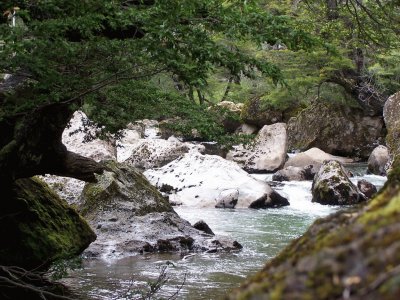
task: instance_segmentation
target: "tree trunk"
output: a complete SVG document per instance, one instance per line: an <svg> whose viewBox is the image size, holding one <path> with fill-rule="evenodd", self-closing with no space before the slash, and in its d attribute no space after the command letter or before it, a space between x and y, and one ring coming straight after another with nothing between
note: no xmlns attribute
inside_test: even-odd
<svg viewBox="0 0 400 300"><path fill-rule="evenodd" d="M373 116L382 115L383 109L387 96L381 92L374 79L370 76L366 75L362 75L356 71L352 69L346 69L337 71L326 81L338 84L344 88L346 92L353 96L366 113L368 115Z"/></svg>
<svg viewBox="0 0 400 300"><path fill-rule="evenodd" d="M49 174L70 177L90 182L96 182L95 174L101 174L104 169L102 165L89 158L84 157L78 154L68 151L62 141L62 134L70 119L73 113L71 105L55 103L37 109L28 115L7 119L0 122L0 132L9 138L0 139L0 176L1 184L7 184L19 178L30 177L36 175Z"/></svg>

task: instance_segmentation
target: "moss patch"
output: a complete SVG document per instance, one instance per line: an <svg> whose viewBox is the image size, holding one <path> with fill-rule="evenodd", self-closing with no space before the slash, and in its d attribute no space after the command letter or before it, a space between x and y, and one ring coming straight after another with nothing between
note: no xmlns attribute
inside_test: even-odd
<svg viewBox="0 0 400 300"><path fill-rule="evenodd" d="M12 188L6 192L6 196L0 203L0 234L1 238L0 259L0 265L15 265L30 269L40 267L45 268L55 260L80 254L96 237L84 219L63 200L62 200L43 182L37 178L17 180Z"/></svg>

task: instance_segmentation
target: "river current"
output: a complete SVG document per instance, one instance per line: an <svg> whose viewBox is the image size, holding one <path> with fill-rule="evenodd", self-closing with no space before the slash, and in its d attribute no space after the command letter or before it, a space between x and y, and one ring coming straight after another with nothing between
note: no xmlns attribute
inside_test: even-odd
<svg viewBox="0 0 400 300"><path fill-rule="evenodd" d="M166 266L167 281L154 299L167 299L176 292L183 283L176 299L200 300L205 299L218 299L222 297L233 288L237 287L246 277L259 271L267 260L271 259L291 241L303 234L312 223L318 218L323 217L342 208L326 206L311 202L311 181L293 182L272 183L275 190L288 198L290 205L282 208L261 210L245 209L205 209L182 207L174 208L178 214L193 224L199 220L204 220L216 234L228 236L243 244L243 250L236 253L209 253L184 255L176 254L145 254L112 261L92 260L84 262L84 268L70 273L69 277L62 280L79 297L83 299L133 299L130 292L136 289L146 290L149 282L154 282L158 277L162 268ZM386 177L371 175L364 175L366 167L365 164L349 166L355 176L351 180L355 183L362 178L368 180L379 188L384 184ZM265 181L271 181L273 175L267 174L258 174L252 176Z"/></svg>

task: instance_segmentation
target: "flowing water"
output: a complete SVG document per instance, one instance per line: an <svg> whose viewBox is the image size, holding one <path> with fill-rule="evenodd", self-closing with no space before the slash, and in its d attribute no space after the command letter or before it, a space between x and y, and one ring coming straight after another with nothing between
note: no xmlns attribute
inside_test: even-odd
<svg viewBox="0 0 400 300"><path fill-rule="evenodd" d="M276 183L274 189L289 199L290 206L276 209L259 210L245 209L204 209L181 207L175 209L182 217L192 223L202 219L209 225L216 234L228 236L240 242L244 247L242 251L235 253L178 255L180 254L154 254L138 255L114 261L93 260L84 262L84 269L75 271L67 278L63 280L76 294L84 299L130 299L127 292L139 288L144 289L149 285L145 282L154 281L158 278L162 266L168 265L167 270L168 281L157 295L157 298L166 298L175 293L180 285L185 282L178 294L178 299L216 299L220 298L250 275L262 268L266 261L273 257L286 245L305 231L315 219L325 216L341 208L326 206L311 202L311 181ZM386 177L371 175L363 175L366 165L356 165L351 167L352 171L356 176L352 178L353 183L363 178L380 187L385 183ZM273 175L253 175L258 179L270 181Z"/></svg>

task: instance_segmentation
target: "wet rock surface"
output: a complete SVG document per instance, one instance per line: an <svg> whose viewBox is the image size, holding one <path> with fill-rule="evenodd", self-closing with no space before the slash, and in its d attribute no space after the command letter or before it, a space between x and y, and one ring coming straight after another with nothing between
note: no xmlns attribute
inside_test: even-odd
<svg viewBox="0 0 400 300"><path fill-rule="evenodd" d="M360 191L365 195L367 199L371 199L377 192L377 190L376 186L364 179L357 181L357 186Z"/></svg>

